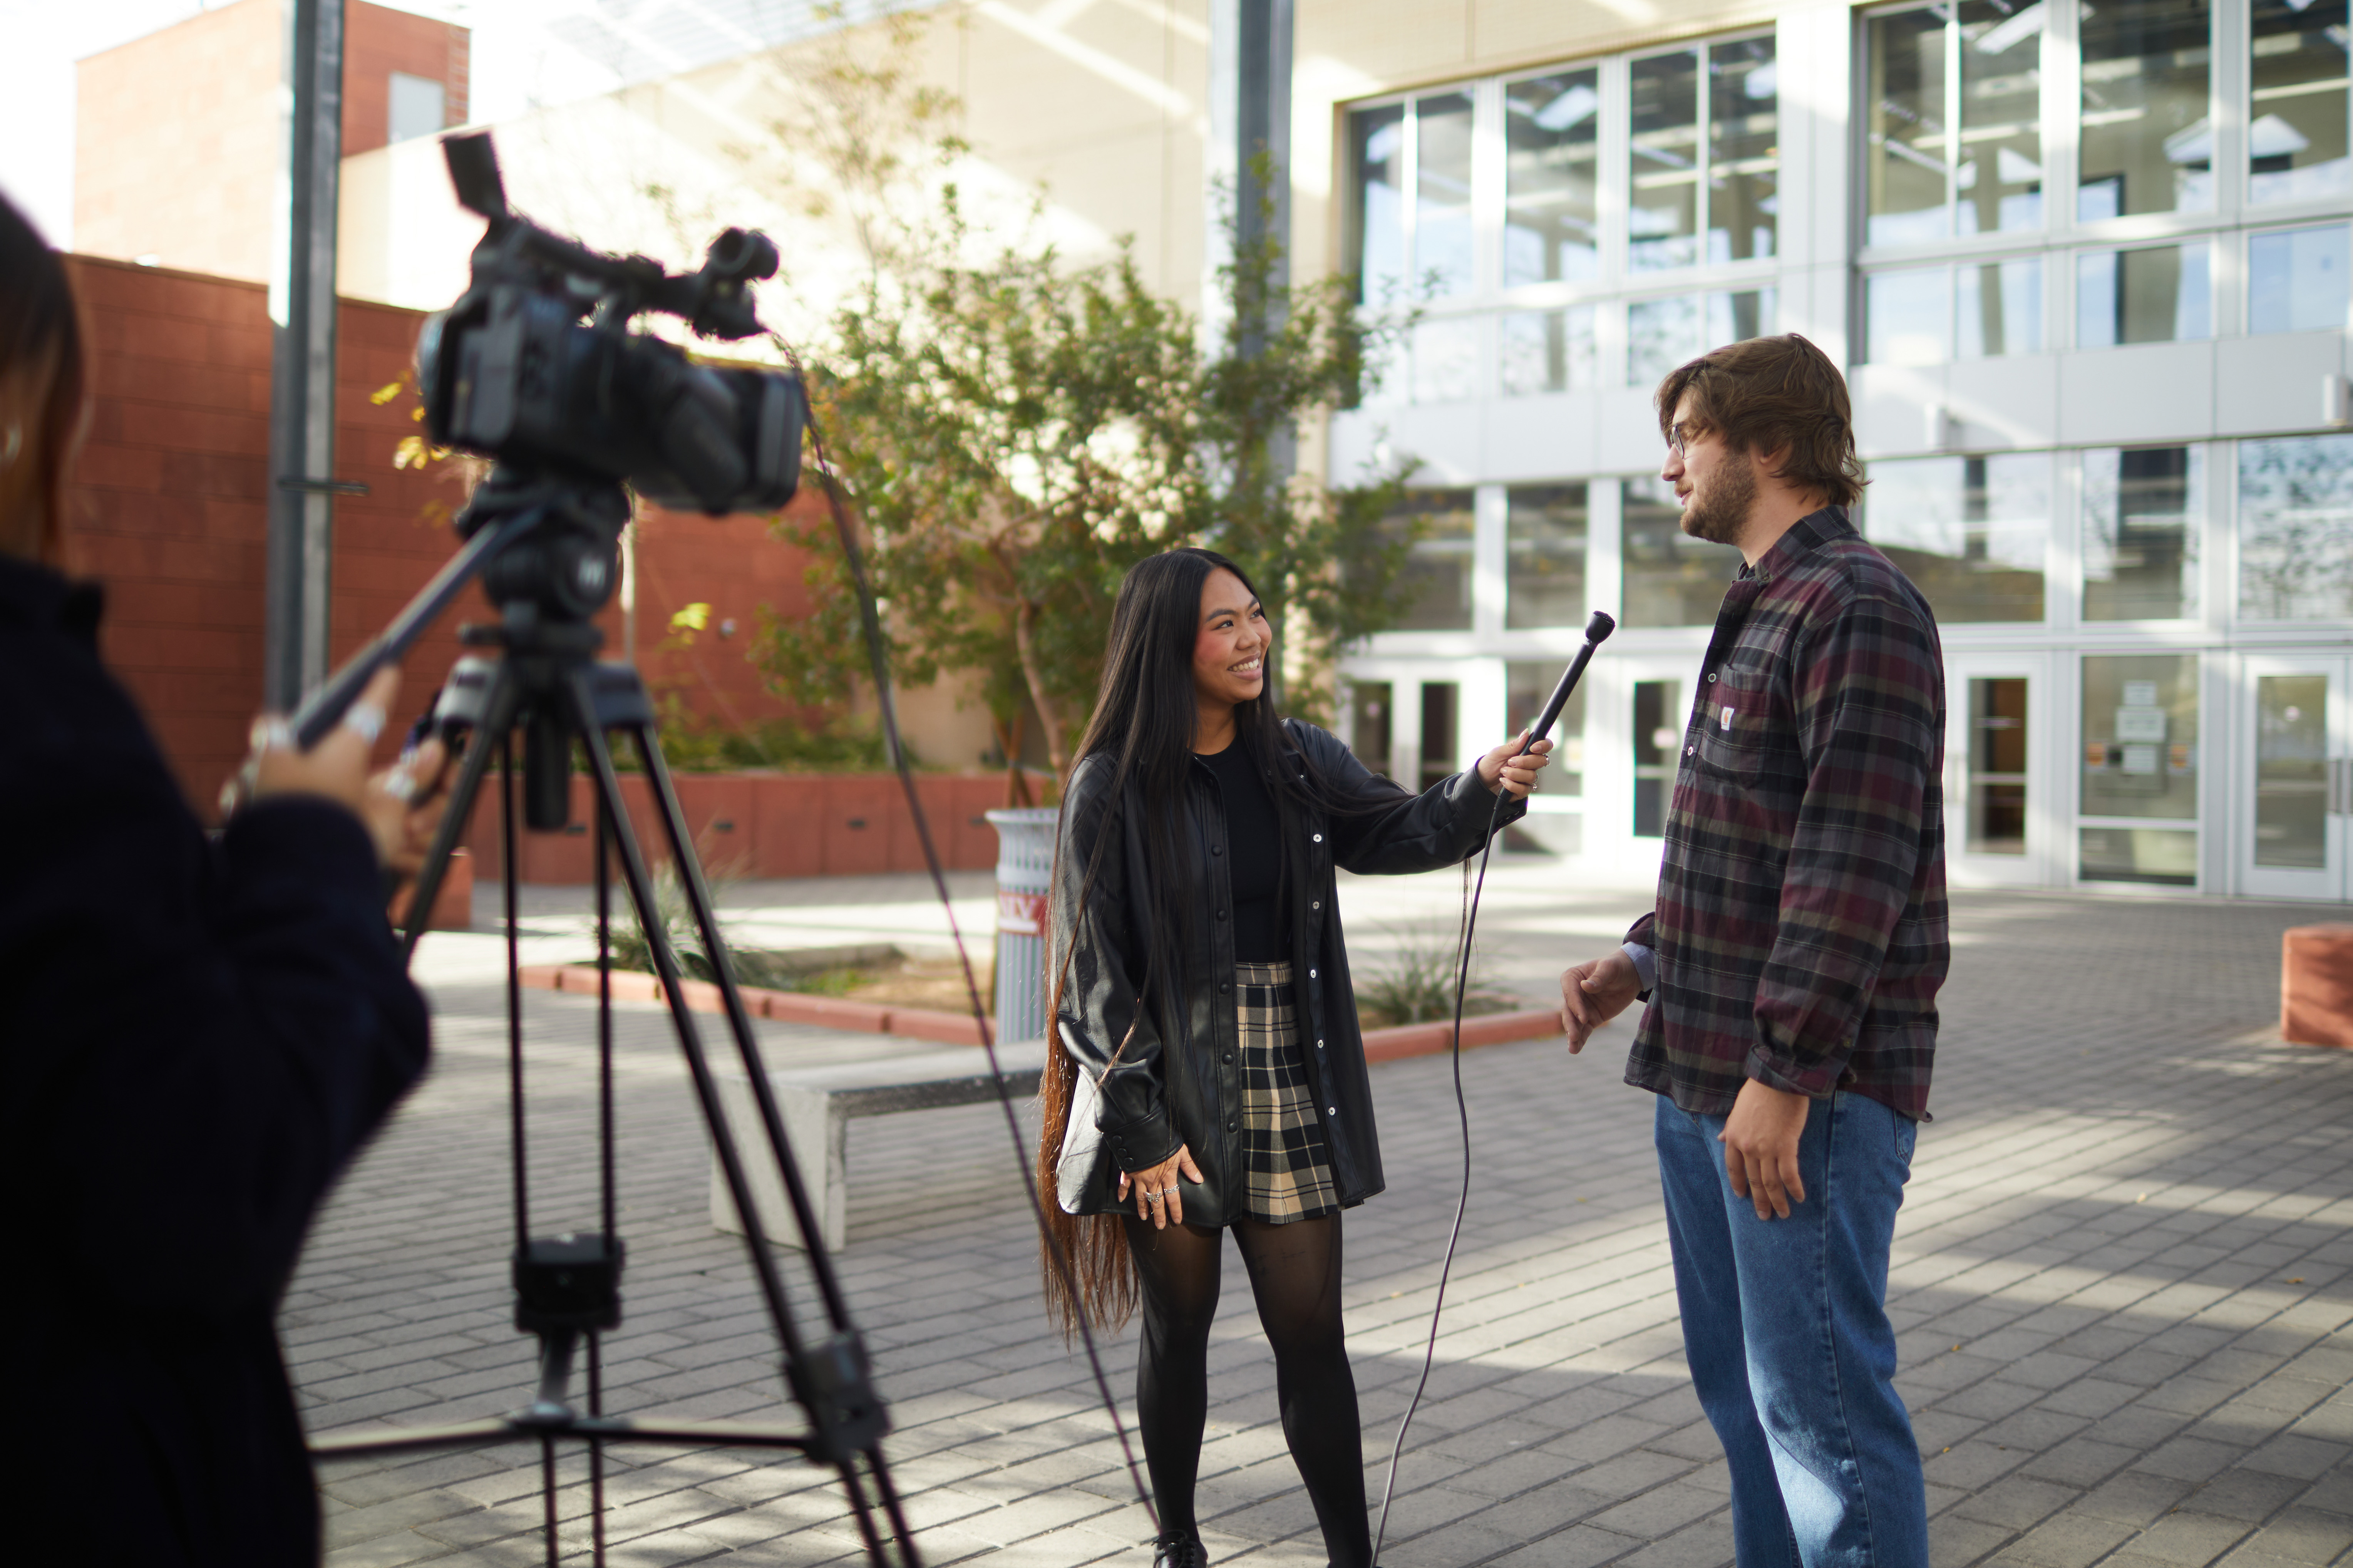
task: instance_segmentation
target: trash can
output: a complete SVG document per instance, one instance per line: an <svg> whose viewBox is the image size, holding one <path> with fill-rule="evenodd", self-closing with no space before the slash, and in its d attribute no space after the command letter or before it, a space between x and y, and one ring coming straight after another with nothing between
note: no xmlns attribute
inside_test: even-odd
<svg viewBox="0 0 2353 1568"><path fill-rule="evenodd" d="M1044 972L1050 927L1048 907L1058 810L1048 808L993 810L986 817L1001 837L997 872L997 901L995 974L995 1032L999 1043L1042 1038L1046 1033L1047 991Z"/></svg>

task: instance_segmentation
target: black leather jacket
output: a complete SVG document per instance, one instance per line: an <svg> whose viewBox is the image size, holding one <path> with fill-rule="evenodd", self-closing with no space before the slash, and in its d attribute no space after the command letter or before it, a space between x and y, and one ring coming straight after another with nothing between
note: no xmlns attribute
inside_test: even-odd
<svg viewBox="0 0 2353 1568"><path fill-rule="evenodd" d="M1057 963L1077 932L1057 1020L1059 1036L1091 1077L1101 1075L1103 1152L1074 1208L1083 1213L1114 1210L1118 1171L1151 1169L1187 1144L1206 1180L1182 1192L1187 1223L1222 1226L1239 1216L1243 1161L1232 933L1223 800L1209 768L1195 761L1186 789L1196 885L1204 903L1183 956L1181 1008L1136 1005L1147 959L1141 934L1164 916L1147 892L1140 788L1133 783L1082 912L1078 896L1108 812L1112 759L1097 753L1080 763L1065 793L1052 910ZM1332 793L1364 809L1340 816L1301 812L1302 842L1289 845L1294 986L1300 1042L1343 1205L1353 1206L1384 1189L1369 1085L1338 914L1335 871L1403 874L1458 864L1478 851L1496 800L1473 770L1452 776L1417 797L1366 769L1335 736L1311 725L1286 719L1288 731ZM1505 796L1500 824L1524 815L1525 801Z"/></svg>

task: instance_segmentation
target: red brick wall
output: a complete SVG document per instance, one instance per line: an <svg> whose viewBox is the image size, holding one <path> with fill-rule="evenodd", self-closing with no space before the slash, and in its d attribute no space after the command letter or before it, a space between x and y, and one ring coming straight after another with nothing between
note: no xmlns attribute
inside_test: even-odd
<svg viewBox="0 0 2353 1568"><path fill-rule="evenodd" d="M66 259L88 321L93 405L90 433L69 507L76 569L107 581L111 600L103 643L109 660L142 705L189 796L207 816L220 783L244 755L248 725L261 702L270 335L262 285L78 256ZM381 629L448 557L457 543L440 516L460 499L455 485L430 472L393 467L400 439L417 431L410 393L378 406L370 395L407 375L420 313L346 299L340 313L336 477L367 483L370 494L336 500L330 648L339 662ZM639 662L657 690L676 688L693 715L746 724L785 713L744 658L761 602L789 615L806 609L802 555L772 538L765 519L656 514L645 520L638 556ZM456 624L490 619L486 601L470 593L419 643L407 663L397 727L423 710L457 657ZM663 652L670 615L697 600L712 605L712 626L685 652ZM599 618L612 657L623 648L617 609Z"/></svg>
<svg viewBox="0 0 2353 1568"><path fill-rule="evenodd" d="M347 0L342 154L347 157L385 146L388 139L389 77L395 71L440 81L445 89L445 124L454 126L467 122L469 107L470 36L468 28L356 0Z"/></svg>

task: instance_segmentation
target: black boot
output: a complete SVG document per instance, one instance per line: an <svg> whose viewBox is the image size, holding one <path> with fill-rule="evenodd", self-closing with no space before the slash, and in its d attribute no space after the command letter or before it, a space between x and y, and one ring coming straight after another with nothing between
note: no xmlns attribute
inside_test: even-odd
<svg viewBox="0 0 2353 1568"><path fill-rule="evenodd" d="M1155 1540L1153 1568L1209 1568L1205 1549L1197 1533L1187 1531Z"/></svg>

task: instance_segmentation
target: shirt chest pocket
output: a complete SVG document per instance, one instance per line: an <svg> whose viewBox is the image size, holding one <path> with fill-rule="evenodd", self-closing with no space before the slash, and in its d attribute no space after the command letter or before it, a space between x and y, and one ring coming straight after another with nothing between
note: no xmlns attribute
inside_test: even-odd
<svg viewBox="0 0 2353 1568"><path fill-rule="evenodd" d="M1715 682L1704 683L1694 758L1704 773L1743 785L1752 785L1761 779L1773 748L1773 694L1769 681L1759 673L1725 669Z"/></svg>

